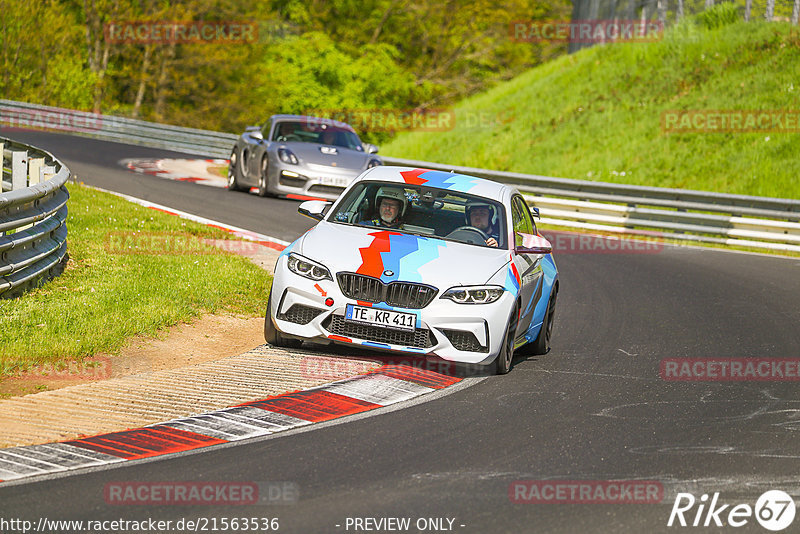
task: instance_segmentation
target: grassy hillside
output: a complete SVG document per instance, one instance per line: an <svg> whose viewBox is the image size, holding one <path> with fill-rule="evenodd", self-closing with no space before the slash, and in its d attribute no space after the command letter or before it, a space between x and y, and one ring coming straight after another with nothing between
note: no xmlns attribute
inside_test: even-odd
<svg viewBox="0 0 800 534"><path fill-rule="evenodd" d="M714 29L708 22L689 20L669 30L661 42L596 46L537 67L489 91L464 100L456 108L456 128L443 133L415 132L401 134L381 151L389 156L570 178L800 199L800 133L664 133L661 122L662 112L673 110L800 110L800 32L786 23L733 22Z"/></svg>

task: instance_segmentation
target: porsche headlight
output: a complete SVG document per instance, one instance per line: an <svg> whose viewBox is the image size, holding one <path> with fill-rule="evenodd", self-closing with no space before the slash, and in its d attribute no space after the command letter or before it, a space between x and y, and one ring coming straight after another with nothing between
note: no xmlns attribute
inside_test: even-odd
<svg viewBox="0 0 800 534"><path fill-rule="evenodd" d="M286 148L278 148L278 155L280 160L286 163L297 165L299 161L295 154L290 150Z"/></svg>
<svg viewBox="0 0 800 534"><path fill-rule="evenodd" d="M465 286L463 287L453 287L446 291L441 297L448 299L460 304L488 304L497 301L503 294L505 290L499 286Z"/></svg>
<svg viewBox="0 0 800 534"><path fill-rule="evenodd" d="M288 257L288 268L296 274L312 280L322 280L326 279L332 281L332 277L329 270L322 265L294 253L290 253Z"/></svg>
<svg viewBox="0 0 800 534"><path fill-rule="evenodd" d="M367 170L368 169L381 165L381 162L375 159L371 159L373 160L370 160L367 166Z"/></svg>

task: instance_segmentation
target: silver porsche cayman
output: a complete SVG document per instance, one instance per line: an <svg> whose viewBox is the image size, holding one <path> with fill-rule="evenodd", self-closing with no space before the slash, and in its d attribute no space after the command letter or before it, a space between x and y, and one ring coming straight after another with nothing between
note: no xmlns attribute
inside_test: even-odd
<svg viewBox="0 0 800 534"><path fill-rule="evenodd" d="M378 146L362 143L355 131L347 124L329 119L295 115L274 115L262 126L251 126L239 137L231 153L228 175L228 189L234 191L256 189L260 196L282 196L305 200L313 198L336 199L352 180L365 170L382 164L382 160L376 155Z"/></svg>

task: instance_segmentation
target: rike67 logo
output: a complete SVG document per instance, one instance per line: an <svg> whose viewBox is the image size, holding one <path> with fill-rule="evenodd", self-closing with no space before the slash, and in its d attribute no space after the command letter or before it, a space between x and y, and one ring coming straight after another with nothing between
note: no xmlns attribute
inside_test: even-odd
<svg viewBox="0 0 800 534"><path fill-rule="evenodd" d="M747 524L755 517L756 521L764 528L771 531L781 531L791 525L795 517L796 509L795 503L790 495L780 490L771 490L762 494L757 500L754 508L745 503L733 505L719 503L719 493L714 493L709 503L709 495L704 494L698 499L690 493L678 493L668 520L667 526L720 527L727 525L733 527L741 527Z"/></svg>

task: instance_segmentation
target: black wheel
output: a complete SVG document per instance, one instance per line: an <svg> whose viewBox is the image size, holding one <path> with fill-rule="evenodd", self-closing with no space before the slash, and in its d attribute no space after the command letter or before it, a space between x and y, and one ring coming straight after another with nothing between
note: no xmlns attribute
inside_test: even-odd
<svg viewBox="0 0 800 534"><path fill-rule="evenodd" d="M228 172L228 191L242 191L241 182L241 168L239 155L237 149L234 149L231 154Z"/></svg>
<svg viewBox="0 0 800 534"><path fill-rule="evenodd" d="M548 305L540 332L535 341L531 343L528 353L535 355L542 355L549 352L555 313L558 288L554 286Z"/></svg>
<svg viewBox="0 0 800 534"><path fill-rule="evenodd" d="M278 331L273 322L270 315L271 305L271 299L272 293L270 292L267 308L265 315L264 334L265 341L270 345L274 347L295 348L300 348L302 341L284 336Z"/></svg>
<svg viewBox="0 0 800 534"><path fill-rule="evenodd" d="M271 196L268 189L268 159L266 155L262 159L260 169L259 181L258 190L258 195L261 197Z"/></svg>
<svg viewBox="0 0 800 534"><path fill-rule="evenodd" d="M498 375L507 374L510 370L513 357L516 332L519 316L518 307L515 305L509 318L505 334L500 351L495 362L495 370Z"/></svg>

